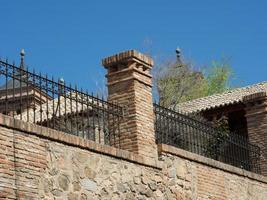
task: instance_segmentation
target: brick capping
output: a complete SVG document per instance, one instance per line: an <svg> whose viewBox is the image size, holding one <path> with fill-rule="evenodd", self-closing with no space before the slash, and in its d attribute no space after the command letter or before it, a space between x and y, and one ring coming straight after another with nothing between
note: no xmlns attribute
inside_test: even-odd
<svg viewBox="0 0 267 200"><path fill-rule="evenodd" d="M158 144L158 148L159 154L160 155L164 153L170 154L183 158L199 163L215 168L241 176L246 177L253 180L259 181L263 183L267 183L267 177L236 167L215 160L190 152L171 146L164 144Z"/></svg>
<svg viewBox="0 0 267 200"><path fill-rule="evenodd" d="M106 75L106 79L107 78L114 76L118 76L122 73L124 73L128 71L138 72L140 74L148 78L152 78L152 75L142 72L141 71L134 68L132 69L126 69L119 71L113 72L109 74ZM136 80L148 86L152 86L152 83L146 83L148 82L141 80L143 79L139 79L137 76L133 76L133 77L121 79L116 81L109 82L108 81L107 86L111 86L121 82L123 82L131 80Z"/></svg>
<svg viewBox="0 0 267 200"><path fill-rule="evenodd" d="M114 102L112 101L118 102L119 105L125 108L124 116L120 123L120 140L121 148L149 158L158 159L157 148L155 140L154 121L152 93L152 81L151 70L153 66L153 60L147 56L135 50L129 50L104 58L102 61L103 66L107 69L107 74L106 74L108 90L108 101ZM118 139L115 138L114 143L118 143ZM110 124L112 126L112 120Z"/></svg>
<svg viewBox="0 0 267 200"><path fill-rule="evenodd" d="M143 54L142 54L135 50L127 50L129 51L125 51L118 54L113 55L103 59L102 61L102 65L106 67L108 67L118 63L121 62L127 61L130 58L134 58L146 65L147 67L151 66L150 67L154 64L152 59L149 57Z"/></svg>
<svg viewBox="0 0 267 200"><path fill-rule="evenodd" d="M44 127L31 123L22 121L0 113L0 126L1 126L28 133L28 134L32 134L37 136L69 145L95 152L111 156L128 161L146 166L158 169L162 169L162 163L156 159L145 157L131 152L106 145L100 144L90 140L84 139L80 137L59 131L50 128Z"/></svg>

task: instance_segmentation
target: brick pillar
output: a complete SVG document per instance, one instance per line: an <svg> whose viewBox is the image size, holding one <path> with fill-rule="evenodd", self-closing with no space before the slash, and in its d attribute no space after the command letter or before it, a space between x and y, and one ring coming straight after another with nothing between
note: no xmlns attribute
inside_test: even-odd
<svg viewBox="0 0 267 200"><path fill-rule="evenodd" d="M244 97L244 101L246 105L246 115L248 132L248 136L250 143L254 144L260 147L261 149L261 157L259 163L260 161L261 169L261 174L267 176L267 97L265 92L261 92L255 94Z"/></svg>
<svg viewBox="0 0 267 200"><path fill-rule="evenodd" d="M108 70L107 74L108 98L109 101L115 101L125 107L125 114L122 124L121 122L120 142L121 148L145 156L155 158L157 155L157 149L155 141L153 104L152 99L152 77L150 73L153 65L153 60L150 58L134 50L130 50L106 58L102 60L103 66Z"/></svg>

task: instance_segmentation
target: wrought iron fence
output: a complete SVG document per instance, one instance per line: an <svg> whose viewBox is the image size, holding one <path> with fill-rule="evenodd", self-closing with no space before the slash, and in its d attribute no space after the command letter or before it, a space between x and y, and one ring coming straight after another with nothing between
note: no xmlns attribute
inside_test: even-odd
<svg viewBox="0 0 267 200"><path fill-rule="evenodd" d="M7 60L4 61L0 59L0 113L2 113L24 121L33 123L72 134L104 144L120 147L119 142L115 142L120 135L120 130L119 123L122 116L122 108L117 104L108 102L101 98L96 97L86 91L78 90L76 85L74 88L71 84L67 86L63 79L55 81L53 78L49 79L47 75L38 74L34 72L31 72L22 66L18 67L13 64L9 64Z"/></svg>
<svg viewBox="0 0 267 200"><path fill-rule="evenodd" d="M156 139L157 143L161 143L170 145L195 153L241 168L258 173L260 173L260 166L259 162L260 154L260 147L250 144L247 138L233 133L228 134L218 130L210 124L201 121L191 116L174 111L163 107L157 104L154 104Z"/></svg>

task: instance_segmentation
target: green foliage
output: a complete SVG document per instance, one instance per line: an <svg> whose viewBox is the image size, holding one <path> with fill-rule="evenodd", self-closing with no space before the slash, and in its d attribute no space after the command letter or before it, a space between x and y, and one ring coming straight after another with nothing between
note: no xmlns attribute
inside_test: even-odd
<svg viewBox="0 0 267 200"><path fill-rule="evenodd" d="M220 155L223 150L224 150L225 146L225 142L228 138L230 133L229 126L227 118L223 116L223 117L218 120L217 119L214 123L214 127L216 127L217 132L208 139L210 140L207 140L207 146L205 154L209 157L211 158L218 159L216 160L220 159Z"/></svg>
<svg viewBox="0 0 267 200"><path fill-rule="evenodd" d="M220 62L214 61L214 63L213 61L206 77L206 80L208 84L207 91L207 95L211 95L217 93L221 93L230 89L230 84L229 82L232 75L232 70L230 66L227 62Z"/></svg>
<svg viewBox="0 0 267 200"><path fill-rule="evenodd" d="M191 66L189 65L177 66L176 63L171 63L171 64L163 66L160 70L155 79L156 84L160 100L160 102L166 106L172 105L177 103L191 100L197 98L202 97L205 90L206 92L205 81L201 72L196 70L192 70Z"/></svg>
<svg viewBox="0 0 267 200"><path fill-rule="evenodd" d="M198 70L193 67L190 63L188 64L167 63L167 64L161 66L154 77L155 78L155 82L159 96L160 103L165 106L174 106L180 103L198 98L203 97L217 93L221 93L230 89L231 88L229 82L232 75L232 70L230 66L227 62L217 62L215 61L208 67L206 73L202 70Z"/></svg>

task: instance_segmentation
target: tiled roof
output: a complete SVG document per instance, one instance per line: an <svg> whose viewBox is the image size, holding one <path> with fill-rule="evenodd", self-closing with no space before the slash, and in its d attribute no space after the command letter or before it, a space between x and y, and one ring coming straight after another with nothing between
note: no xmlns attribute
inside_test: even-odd
<svg viewBox="0 0 267 200"><path fill-rule="evenodd" d="M82 111L92 110L92 105L103 106L101 103L93 102L91 97L88 100L88 108L87 105L87 100L85 96L82 101L81 95L77 97L78 101L76 105L76 103L74 93L72 102L69 95L66 99L63 96L59 99L57 98L53 100L49 100L49 101L44 103L41 105L36 105L36 107L35 114L33 109L29 109L28 113L27 111L26 111L22 113L22 120L24 121L35 122L33 121L38 122L46 120L50 120L53 116L53 109L56 117L60 116L64 116L65 114L78 113ZM21 115L16 115L15 118L20 119Z"/></svg>
<svg viewBox="0 0 267 200"><path fill-rule="evenodd" d="M238 103L242 102L244 97L248 95L250 95L261 92L266 92L267 90L267 82L263 82L256 84L234 89L220 94L216 94L209 96L182 103L177 106L178 110L188 113L204 111L207 110L221 107Z"/></svg>

